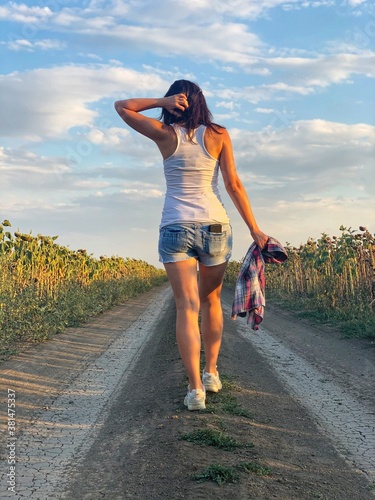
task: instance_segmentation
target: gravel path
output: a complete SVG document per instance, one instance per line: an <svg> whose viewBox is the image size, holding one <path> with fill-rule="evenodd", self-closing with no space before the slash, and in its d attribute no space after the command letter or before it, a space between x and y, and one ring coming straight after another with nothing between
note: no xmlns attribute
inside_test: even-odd
<svg viewBox="0 0 375 500"><path fill-rule="evenodd" d="M273 306L266 308L266 318L259 333L253 333L241 320L225 322L225 338L219 368L222 373L235 377L239 390L236 398L254 414L252 419L217 413L187 412L182 404L186 383L174 338L174 306L169 286L153 290L114 309L81 328L72 330L45 343L26 350L0 366L2 391L0 498L61 499L130 499L227 498L229 494L240 499L361 499L373 498L372 484L375 479L375 419L373 386L375 378L375 350L368 341L343 339L334 331L311 325ZM274 470L269 478L244 477L237 485L195 484L190 474L209 462L222 461L231 464L240 458L262 460ZM224 427L255 443L255 452L242 451L232 455L181 441L181 433L203 425L216 426ZM223 296L225 316L229 317L232 292L225 290ZM17 460L13 470L13 457Z"/></svg>
<svg viewBox="0 0 375 500"><path fill-rule="evenodd" d="M299 402L314 416L317 423L325 432L327 436L349 464L365 473L371 482L375 480L375 414L374 407L370 402L364 403L358 400L356 392L341 388L339 381L335 381L333 377L327 378L324 369L319 369L311 365L303 355L299 355L291 349L283 345L282 334L280 340L276 335L272 336L265 328L261 327L258 333L250 332L245 321L240 318L238 328L239 333L256 348L273 368L276 374L296 397ZM367 371L369 376L371 371L370 362L367 358ZM230 315L230 307L226 304L225 311ZM332 339L326 338L331 343Z"/></svg>

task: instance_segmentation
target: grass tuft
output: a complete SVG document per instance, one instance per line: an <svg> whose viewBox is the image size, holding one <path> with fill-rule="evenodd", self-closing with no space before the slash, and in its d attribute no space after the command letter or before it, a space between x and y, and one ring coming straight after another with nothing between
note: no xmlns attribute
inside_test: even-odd
<svg viewBox="0 0 375 500"><path fill-rule="evenodd" d="M267 476L271 474L272 473L272 469L267 466L260 464L257 463L253 461L249 461L251 462L245 462L236 466L239 470L249 472L255 473L255 474L263 476Z"/></svg>
<svg viewBox="0 0 375 500"><path fill-rule="evenodd" d="M243 446L232 437L227 435L222 431L217 430L213 429L199 429L183 435L182 439L193 443L208 446L212 446L228 451L232 451L237 448Z"/></svg>
<svg viewBox="0 0 375 500"><path fill-rule="evenodd" d="M228 483L237 483L239 480L239 475L237 471L234 467L225 466L218 464L212 464L201 473L193 476L196 481L206 481L210 480L215 482L219 484Z"/></svg>
<svg viewBox="0 0 375 500"><path fill-rule="evenodd" d="M220 374L220 378L222 382L224 392L225 391L230 391L241 392L242 388L236 383L235 378L234 376L226 374Z"/></svg>
<svg viewBox="0 0 375 500"><path fill-rule="evenodd" d="M236 397L227 393L223 383L223 390L218 393L212 394L206 404L206 410L211 413L215 413L216 411L220 411L228 414L245 417L246 418L253 418L252 414L238 403Z"/></svg>
<svg viewBox="0 0 375 500"><path fill-rule="evenodd" d="M211 464L202 472L193 476L196 481L206 481L210 480L219 483L217 484L230 483L235 483L239 482L240 478L239 472L250 472L262 476L267 476L272 473L272 469L256 462L246 462L231 466L226 466L218 464Z"/></svg>

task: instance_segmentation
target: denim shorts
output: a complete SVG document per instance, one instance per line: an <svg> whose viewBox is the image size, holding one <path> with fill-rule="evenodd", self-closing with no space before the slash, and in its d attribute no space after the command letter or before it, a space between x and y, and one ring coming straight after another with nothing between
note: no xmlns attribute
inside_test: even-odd
<svg viewBox="0 0 375 500"><path fill-rule="evenodd" d="M165 263L170 263L183 261L193 257L206 266L213 266L221 264L229 260L231 256L232 246L232 230L230 224L222 224L222 232L218 233L209 232L209 225L197 223L183 223L164 226L160 229L158 249L160 262Z"/></svg>

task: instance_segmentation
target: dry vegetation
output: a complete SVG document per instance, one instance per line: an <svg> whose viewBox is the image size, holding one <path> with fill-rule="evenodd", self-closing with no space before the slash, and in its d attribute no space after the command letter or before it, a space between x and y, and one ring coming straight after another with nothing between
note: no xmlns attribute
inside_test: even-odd
<svg viewBox="0 0 375 500"><path fill-rule="evenodd" d="M287 244L288 260L282 265L266 265L266 285L267 297L278 301L319 320L335 323L347 334L354 336L375 337L375 317L374 313L375 303L375 238L366 228L361 226L358 231L340 226L341 235L331 237L324 234L317 240L309 238L307 243L297 248ZM230 262L225 282L232 286L235 282L241 262Z"/></svg>
<svg viewBox="0 0 375 500"><path fill-rule="evenodd" d="M52 237L9 232L10 223L6 219L0 226L0 352L11 352L15 343L20 340L29 340L40 341L55 333L61 332L65 327L78 325L94 314L98 313L165 280L165 273L143 261L116 257L101 257L97 259L90 255L84 250L73 251L56 243L57 236Z"/></svg>

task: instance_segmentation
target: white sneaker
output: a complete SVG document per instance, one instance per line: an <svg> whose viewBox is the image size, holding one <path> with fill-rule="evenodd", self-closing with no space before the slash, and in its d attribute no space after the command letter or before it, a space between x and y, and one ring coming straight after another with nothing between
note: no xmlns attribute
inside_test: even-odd
<svg viewBox="0 0 375 500"><path fill-rule="evenodd" d="M185 397L184 401L184 405L188 407L188 410L198 410L205 409L206 407L205 402L206 396L206 392L205 387L202 391L202 389L193 389L190 393L190 386L188 386L188 391L186 396Z"/></svg>
<svg viewBox="0 0 375 500"><path fill-rule="evenodd" d="M217 371L217 375L216 375L212 373L208 373L203 370L202 379L203 384L205 388L207 391L216 393L220 390L222 389L222 385L221 381L219 377L219 373Z"/></svg>

